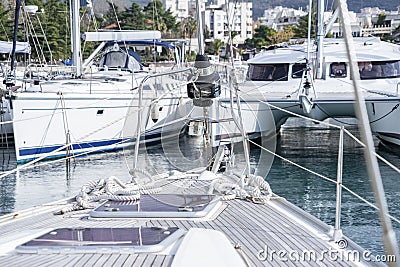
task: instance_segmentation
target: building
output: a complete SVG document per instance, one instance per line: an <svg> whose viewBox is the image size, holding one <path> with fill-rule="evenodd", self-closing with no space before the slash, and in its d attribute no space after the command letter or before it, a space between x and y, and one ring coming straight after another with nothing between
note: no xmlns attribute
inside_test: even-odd
<svg viewBox="0 0 400 267"><path fill-rule="evenodd" d="M229 36L229 29L233 34L233 44L243 44L247 38L252 38L253 34L252 6L252 2L238 2L234 3L230 2L226 4L224 0L217 0L205 6L204 17L204 22L205 28L209 33L209 41L219 39L226 43L228 42Z"/></svg>
<svg viewBox="0 0 400 267"><path fill-rule="evenodd" d="M357 13L350 11L349 14L353 36L359 37L360 36L368 36L373 35L378 36L384 34L392 34L395 29L400 26L400 5L397 10L388 12L377 7L368 7L361 9L361 13ZM263 17L260 17L258 21L260 25L265 25L277 31L282 31L285 27L298 24L299 18L305 16L308 12L299 9L297 10L280 6L277 6L273 8L265 10ZM328 32L334 37L342 37L343 31L341 24L338 20L330 25ZM332 18L333 13L328 11L324 15L326 25L331 16ZM378 22L381 14L385 14L383 23Z"/></svg>
<svg viewBox="0 0 400 267"><path fill-rule="evenodd" d="M371 8L372 7L362 8L360 13L350 12L351 26L353 36L379 36L383 34L392 34L396 28L400 26L400 6L397 11L388 11L382 10L377 7ZM342 27L337 20L330 31L334 37L342 37ZM381 15L383 15L384 21L379 22Z"/></svg>
<svg viewBox="0 0 400 267"><path fill-rule="evenodd" d="M179 21L181 21L189 17L193 17L195 15L196 7L196 0L163 0L163 6L164 6L166 10L170 9L172 13L177 19ZM204 11L207 0L200 0L202 6L200 10Z"/></svg>
<svg viewBox="0 0 400 267"><path fill-rule="evenodd" d="M277 6L272 9L268 9L264 11L264 16L259 18L259 22L261 25L265 25L277 31L281 31L288 26L298 25L299 18L308 14L308 12L302 10L301 8L299 9L288 8L280 6Z"/></svg>

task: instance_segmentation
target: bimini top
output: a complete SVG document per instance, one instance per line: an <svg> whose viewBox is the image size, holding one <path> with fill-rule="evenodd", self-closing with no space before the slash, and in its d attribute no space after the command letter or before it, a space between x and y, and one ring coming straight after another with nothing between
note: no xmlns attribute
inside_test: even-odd
<svg viewBox="0 0 400 267"><path fill-rule="evenodd" d="M16 45L16 53L29 53L31 52L31 48L28 42L17 42ZM0 53L3 54L10 54L12 50L13 45L12 42L0 41Z"/></svg>
<svg viewBox="0 0 400 267"><path fill-rule="evenodd" d="M130 30L128 31L113 31L91 32L85 32L83 35L83 39L86 41L121 41L142 40L157 40L161 38L161 32L159 31L133 30L135 31Z"/></svg>

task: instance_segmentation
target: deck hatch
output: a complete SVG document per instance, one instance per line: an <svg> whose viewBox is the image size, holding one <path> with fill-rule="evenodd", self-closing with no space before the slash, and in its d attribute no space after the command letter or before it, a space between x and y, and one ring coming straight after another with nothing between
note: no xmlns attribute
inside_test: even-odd
<svg viewBox="0 0 400 267"><path fill-rule="evenodd" d="M156 194L152 195L142 195L139 202L108 201L98 207L89 213L91 217L119 217L150 218L161 218L165 217L170 218L193 218L204 217L217 207L220 205L219 197L212 195L197 195L163 194Z"/></svg>
<svg viewBox="0 0 400 267"><path fill-rule="evenodd" d="M55 229L39 237L33 239L17 247L17 251L21 253L39 253L42 251L51 252L51 251L59 253L63 251L74 252L80 253L81 252L95 250L103 250L107 249L111 250L135 252L146 252L151 253L160 251L183 235L184 231L176 227L137 227L133 228L63 228Z"/></svg>

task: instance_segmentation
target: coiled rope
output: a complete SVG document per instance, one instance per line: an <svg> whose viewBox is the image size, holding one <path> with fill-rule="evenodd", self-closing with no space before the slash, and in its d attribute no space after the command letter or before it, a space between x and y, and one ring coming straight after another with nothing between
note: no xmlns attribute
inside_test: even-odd
<svg viewBox="0 0 400 267"><path fill-rule="evenodd" d="M62 209L54 214L59 215L74 211L87 209L94 208L93 202L97 202L101 200L126 201L136 202L140 200L140 194L146 194L157 193L162 189L155 188L153 184L141 185L124 183L115 176L112 176L107 179L100 179L96 181L91 181L82 186L80 191L75 198L76 202L70 206Z"/></svg>
<svg viewBox="0 0 400 267"><path fill-rule="evenodd" d="M217 179L211 182L208 192L208 194L212 194L215 191L223 195L222 200L232 200L238 198L245 199L254 203L262 204L266 204L270 199L273 193L269 184L263 177L252 174L245 178L245 184L243 189L238 182L234 183L223 178Z"/></svg>

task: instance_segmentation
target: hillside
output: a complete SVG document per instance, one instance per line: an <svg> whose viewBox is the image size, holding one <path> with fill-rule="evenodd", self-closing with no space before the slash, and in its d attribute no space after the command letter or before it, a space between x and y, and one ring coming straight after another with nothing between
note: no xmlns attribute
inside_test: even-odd
<svg viewBox="0 0 400 267"><path fill-rule="evenodd" d="M249 0L253 2L253 14L254 20L263 15L265 9L276 6L281 6L294 8L298 8L302 7L304 10L307 6L310 0ZM349 10L356 12L360 12L360 9L366 7L378 7L387 11L397 10L397 6L400 6L400 2L397 0L393 1L371 0L348 0L348 4ZM126 7L130 6L132 2L135 2L142 6L149 4L149 0L113 0L114 4L118 6L121 11ZM96 13L104 13L108 8L107 1L101 0L93 0L94 5ZM334 0L326 0L327 4L327 8L331 8L332 2ZM207 0L210 2L213 0Z"/></svg>

